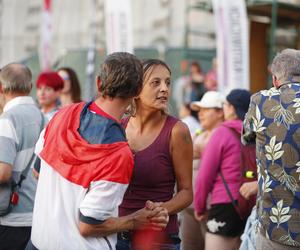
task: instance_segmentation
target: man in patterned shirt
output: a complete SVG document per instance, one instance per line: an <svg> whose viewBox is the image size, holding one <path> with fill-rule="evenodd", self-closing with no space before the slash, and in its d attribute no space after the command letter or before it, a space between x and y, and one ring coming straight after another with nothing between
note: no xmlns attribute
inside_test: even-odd
<svg viewBox="0 0 300 250"><path fill-rule="evenodd" d="M257 249L300 249L300 50L285 49L275 57L272 63L271 68L273 87L268 90L264 90L257 93L252 96L250 106L244 122L244 129L242 139L244 143L256 143L256 152L258 171L259 190L258 199L258 206L259 230L257 238Z"/></svg>

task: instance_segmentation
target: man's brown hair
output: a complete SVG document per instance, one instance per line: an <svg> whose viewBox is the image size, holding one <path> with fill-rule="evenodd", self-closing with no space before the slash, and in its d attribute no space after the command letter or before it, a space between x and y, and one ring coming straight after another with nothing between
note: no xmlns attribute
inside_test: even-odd
<svg viewBox="0 0 300 250"><path fill-rule="evenodd" d="M123 52L116 52L108 56L102 65L99 76L101 80L101 84L98 90L102 96L108 96L114 98L129 98L137 96L140 92L142 88L143 78L143 68L141 63L139 59L135 56L129 53Z"/></svg>

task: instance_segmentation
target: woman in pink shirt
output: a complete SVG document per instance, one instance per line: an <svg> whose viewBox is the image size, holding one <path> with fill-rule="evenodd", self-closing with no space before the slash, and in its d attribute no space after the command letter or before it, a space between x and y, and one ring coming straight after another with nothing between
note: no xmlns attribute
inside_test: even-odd
<svg viewBox="0 0 300 250"><path fill-rule="evenodd" d="M250 94L248 90L236 89L231 91L227 97L223 107L225 121L213 133L202 155L201 167L196 180L194 201L195 209L195 218L201 221L207 216L207 232L205 238L205 249L238 249L239 243L239 237L242 232L244 227L244 223L240 218L233 205L231 199L226 191L220 172L222 172L231 193L234 199L238 199L239 190L240 186L241 170L240 166L241 162L241 156L240 141L238 137L242 129L242 121L248 109L250 98ZM206 202L209 194L211 194L210 205L210 209L206 212Z"/></svg>
<svg viewBox="0 0 300 250"><path fill-rule="evenodd" d="M197 174L199 170L202 154L214 130L222 123L224 119L223 110L223 105L225 98L221 93L214 91L209 91L205 93L200 101L192 102L191 105L192 110L197 111L198 115L203 131L200 131L200 134L194 135L193 140L193 184L195 184ZM206 225L205 221L199 221L195 219L194 214L194 205L192 204L182 212L181 229L182 242L181 245L183 249L194 250L204 249L204 241L206 229Z"/></svg>

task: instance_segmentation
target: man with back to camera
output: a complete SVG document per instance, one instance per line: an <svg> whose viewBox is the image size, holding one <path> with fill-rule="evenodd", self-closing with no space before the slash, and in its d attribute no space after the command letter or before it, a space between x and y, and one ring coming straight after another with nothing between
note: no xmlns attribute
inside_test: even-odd
<svg viewBox="0 0 300 250"><path fill-rule="evenodd" d="M4 95L5 104L3 112L0 117L0 184L8 183L12 178L15 183L20 183L18 194L19 200L15 199L15 204L6 216L0 216L0 250L24 249L30 237L34 198L36 187L36 181L33 177L31 172L28 172L34 159L34 148L37 141L43 125L43 117L32 97L29 96L32 86L32 75L29 69L24 65L16 63L12 63L3 67L0 72L0 93ZM25 176L24 180L20 182L21 175Z"/></svg>
<svg viewBox="0 0 300 250"><path fill-rule="evenodd" d="M53 117L45 131L41 135L36 147L36 152L42 160L34 209L33 226L31 239L33 245L30 249L115 249L116 239L116 232L134 229L150 224L159 229L166 226L168 219L167 211L161 207L155 207L153 202L148 201L144 208L128 216L118 217L118 207L122 200L131 177L133 166L133 157L128 145L124 131L119 122L134 97L138 95L142 87L143 73L141 62L134 56L124 52L117 52L108 56L101 67L100 75L97 79L98 97L92 102L74 104L62 109Z"/></svg>
<svg viewBox="0 0 300 250"><path fill-rule="evenodd" d="M268 90L263 90L253 95L251 98L249 109L244 122L244 130L242 138L244 143L256 143L256 154L258 170L258 181L259 185L258 196L258 205L259 231L257 235L257 249L271 250L292 249L300 249L300 243L300 138L300 51L292 49L285 49L275 57L272 63L271 68L273 87Z"/></svg>

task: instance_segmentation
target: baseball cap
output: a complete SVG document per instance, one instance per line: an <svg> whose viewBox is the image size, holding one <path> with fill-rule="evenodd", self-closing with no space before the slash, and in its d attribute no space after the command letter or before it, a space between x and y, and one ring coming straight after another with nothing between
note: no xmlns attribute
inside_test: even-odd
<svg viewBox="0 0 300 250"><path fill-rule="evenodd" d="M200 101L196 101L191 103L191 109L195 111L199 111L201 107L202 108L222 108L225 100L225 98L220 92L214 91L207 91L203 96L201 100Z"/></svg>

